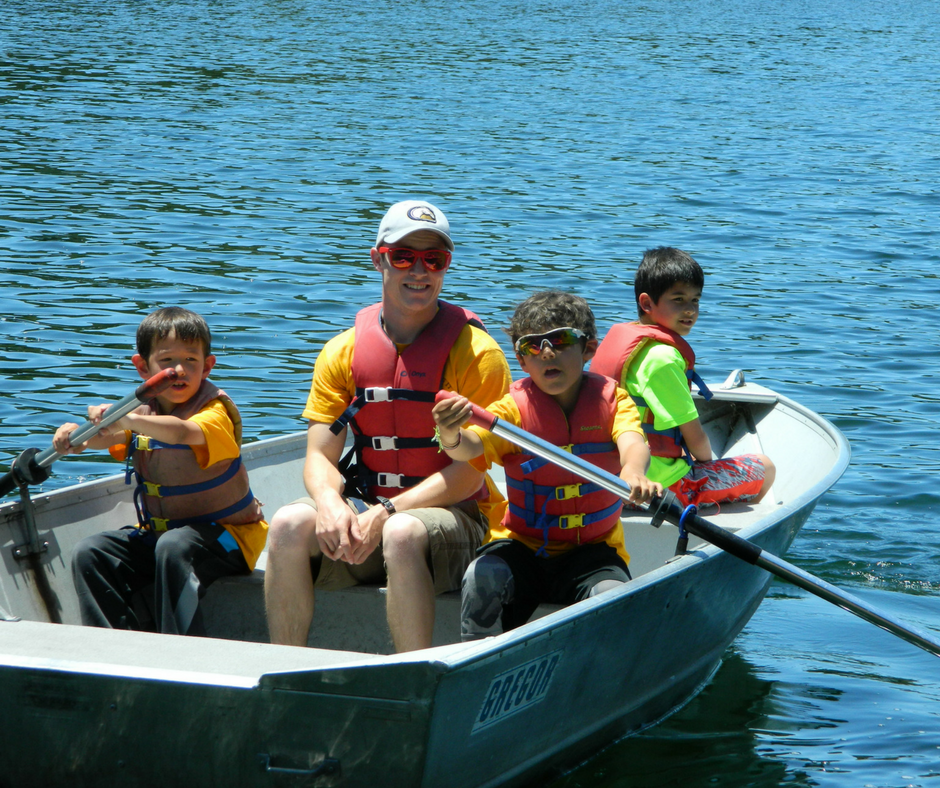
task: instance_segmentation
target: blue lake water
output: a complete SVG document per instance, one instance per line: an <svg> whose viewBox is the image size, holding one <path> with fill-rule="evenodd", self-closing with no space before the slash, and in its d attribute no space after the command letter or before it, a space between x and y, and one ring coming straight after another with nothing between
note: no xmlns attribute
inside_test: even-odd
<svg viewBox="0 0 940 788"><path fill-rule="evenodd" d="M210 320L219 361L213 376L240 403L250 439L296 431L318 348L380 294L367 254L385 206L409 196L428 198L447 211L458 248L445 295L478 311L499 339L514 305L536 289L567 288L590 300L602 328L633 314L631 276L645 248L665 244L689 250L707 271L702 316L691 337L707 380L721 380L733 368L825 415L848 436L854 455L845 477L825 496L788 554L788 560L919 626L940 632L940 402L937 348L940 78L935 4L927 0L810 3L793 0L649 0L639 3L544 1L334 4L309 0L79 3L60 0L4 0L0 16L0 471L26 446L46 447L58 423L83 417L86 405L125 395L136 383L129 359L135 327L146 312L168 303L190 306ZM940 662L819 600L777 582L706 691L666 723L609 749L556 783L556 788L798 786L899 788L940 783ZM59 462L46 490L114 471L104 460L81 457Z"/></svg>

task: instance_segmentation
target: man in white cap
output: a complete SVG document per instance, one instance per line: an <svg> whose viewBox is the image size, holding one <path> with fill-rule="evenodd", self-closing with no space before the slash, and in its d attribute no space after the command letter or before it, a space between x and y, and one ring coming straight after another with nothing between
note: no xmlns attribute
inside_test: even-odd
<svg viewBox="0 0 940 788"><path fill-rule="evenodd" d="M452 390L485 407L507 393L511 378L504 354L473 313L438 299L454 247L447 218L431 203L409 200L392 205L382 219L370 260L382 277L382 301L358 312L354 326L328 341L319 355L304 416L309 420L304 480L309 496L279 509L270 523L264 597L272 643L306 645L313 616L315 588L332 590L360 583L387 583L387 617L396 651L430 647L436 594L457 588L487 529L490 517L501 518L503 498L485 475L466 463L452 462L436 443L432 410L434 394L441 388ZM347 429L355 435L353 451L342 457Z"/></svg>

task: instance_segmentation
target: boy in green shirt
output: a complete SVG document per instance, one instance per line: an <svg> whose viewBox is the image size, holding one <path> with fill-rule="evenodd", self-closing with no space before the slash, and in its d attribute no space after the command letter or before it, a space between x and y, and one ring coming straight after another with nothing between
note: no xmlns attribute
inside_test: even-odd
<svg viewBox="0 0 940 788"><path fill-rule="evenodd" d="M613 378L629 392L639 408L652 454L648 477L671 489L684 505L700 505L739 501L761 501L773 483L775 468L771 460L760 453L716 460L691 396L690 380L696 380L701 391L708 392L694 370L694 353L685 339L697 320L705 275L696 261L685 252L668 246L646 251L634 282L639 321L614 325L600 345L590 370Z"/></svg>

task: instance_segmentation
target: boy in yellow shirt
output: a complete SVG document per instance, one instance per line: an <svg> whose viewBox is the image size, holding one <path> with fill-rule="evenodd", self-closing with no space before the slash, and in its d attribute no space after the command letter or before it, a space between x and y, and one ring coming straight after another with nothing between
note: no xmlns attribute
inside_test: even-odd
<svg viewBox="0 0 940 788"><path fill-rule="evenodd" d="M156 311L144 319L137 331L137 352L131 360L143 380L169 368L177 370L177 381L154 399L105 428L87 442L73 447L68 437L78 425L68 422L58 428L53 443L59 453L78 453L87 448L108 449L114 458L132 463L138 484L134 494L138 525L92 535L77 544L72 555L72 568L83 624L110 628L143 629L132 602L133 594L152 583L155 587L154 622L157 631L173 634L203 634L198 604L209 585L221 576L250 572L264 547L267 528L260 505L249 489L248 474L240 459L241 419L232 400L207 379L217 359L211 353L211 335L204 318L186 309L171 307ZM88 408L88 419L99 422L109 405Z"/></svg>
<svg viewBox="0 0 940 788"><path fill-rule="evenodd" d="M466 641L497 634L525 623L541 602L571 604L630 580L620 518L622 503L619 497L567 471L534 456L480 427L461 428L471 414L468 399L457 397L440 401L432 410L439 432L440 446L455 461L468 461L482 470L495 461L506 468L508 499L502 519L493 519L483 547L462 578L461 636ZM530 376L512 384L509 394L487 408L502 421L517 426L617 475L631 486L630 502L643 503L663 490L644 476L650 458L636 409L628 395L611 380L582 371L597 349L595 320L589 305L580 297L556 291L536 293L517 307L509 329L520 366Z"/></svg>

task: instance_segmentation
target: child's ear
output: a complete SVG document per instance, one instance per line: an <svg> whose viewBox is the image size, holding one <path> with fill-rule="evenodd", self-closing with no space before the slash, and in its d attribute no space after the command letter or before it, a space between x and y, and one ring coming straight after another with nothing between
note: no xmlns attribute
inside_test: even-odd
<svg viewBox="0 0 940 788"><path fill-rule="evenodd" d="M143 380L148 380L151 376L148 363L140 354L134 354L131 359L134 366Z"/></svg>
<svg viewBox="0 0 940 788"><path fill-rule="evenodd" d="M654 303L650 295L646 293L641 293L638 298L638 304L640 308L644 313L649 314L652 310Z"/></svg>
<svg viewBox="0 0 940 788"><path fill-rule="evenodd" d="M596 353L599 344L597 338L587 340L583 354L583 361L586 362L590 361Z"/></svg>
<svg viewBox="0 0 940 788"><path fill-rule="evenodd" d="M526 366L526 362L525 357L520 355L517 352L516 357L518 362L523 372L527 372Z"/></svg>
<svg viewBox="0 0 940 788"><path fill-rule="evenodd" d="M211 371L215 365L217 360L215 356L211 354L205 357L203 373L201 378L204 380L208 377Z"/></svg>

